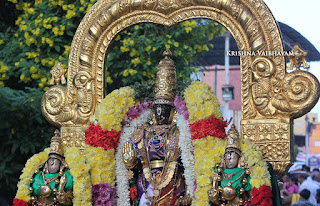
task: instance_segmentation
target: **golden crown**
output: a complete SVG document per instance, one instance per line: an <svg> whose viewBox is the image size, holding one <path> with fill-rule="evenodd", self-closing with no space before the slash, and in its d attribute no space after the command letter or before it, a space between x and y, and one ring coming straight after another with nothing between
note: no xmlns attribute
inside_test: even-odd
<svg viewBox="0 0 320 206"><path fill-rule="evenodd" d="M175 97L175 93L174 88L176 81L176 77L175 66L174 61L170 58L171 54L171 50L165 50L162 54L166 57L160 61L158 67L155 86L155 95L153 104L166 104L173 105L174 103Z"/></svg>
<svg viewBox="0 0 320 206"><path fill-rule="evenodd" d="M227 134L227 142L225 151L232 151L236 152L239 156L241 155L240 144L240 137L239 133L234 124L233 123Z"/></svg>
<svg viewBox="0 0 320 206"><path fill-rule="evenodd" d="M51 140L50 148L50 152L49 155L54 155L54 156L62 161L63 154L62 141L61 136L60 138L59 131L57 130L55 130L54 135ZM58 155L55 155L56 154ZM59 157L60 156L62 157Z"/></svg>

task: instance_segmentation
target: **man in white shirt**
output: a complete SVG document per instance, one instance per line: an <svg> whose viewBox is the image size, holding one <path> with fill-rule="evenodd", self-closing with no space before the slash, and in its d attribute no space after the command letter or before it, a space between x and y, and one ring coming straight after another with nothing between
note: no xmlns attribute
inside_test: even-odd
<svg viewBox="0 0 320 206"><path fill-rule="evenodd" d="M311 192L310 197L308 201L315 205L317 205L316 194L317 194L317 190L320 189L320 173L316 171L312 173L311 177L309 177L304 181L302 183L299 188L299 192L300 192L304 189L307 189Z"/></svg>

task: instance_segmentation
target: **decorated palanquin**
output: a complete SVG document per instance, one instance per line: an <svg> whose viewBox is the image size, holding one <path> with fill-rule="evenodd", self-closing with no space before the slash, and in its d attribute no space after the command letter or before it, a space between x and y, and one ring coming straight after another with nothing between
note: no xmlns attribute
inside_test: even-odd
<svg viewBox="0 0 320 206"><path fill-rule="evenodd" d="M210 0L170 0L120 1L99 0L86 15L79 26L72 43L69 58L67 87L63 87L65 70L58 64L53 71L52 84L56 84L46 91L42 99L42 113L48 121L60 129L55 135L52 142L60 142L59 147L54 145L30 158L26 164L20 179L14 205L195 205L277 205L272 198L275 194L275 187L271 187L271 174L266 161L270 162L276 174L283 174L291 163L293 147L292 134L292 120L310 111L319 99L319 82L313 75L299 68L305 61L300 48L295 47L295 56L290 59L290 70L295 66L296 70L287 73L285 56L240 56L241 65L241 98L242 108L241 135L234 127L226 134L227 123L222 118L218 101L210 87L204 83L196 81L185 85L184 90L179 97L174 89L175 81L174 63L171 59L169 50L164 52L164 59L160 61L154 91L155 99L142 98L132 87L123 87L113 91L104 98L104 60L108 49L114 37L122 30L135 24L147 22L170 26L192 18L205 18L217 21L227 28L235 38L240 51L283 51L282 39L275 20L267 7L262 0L234 0L230 1Z"/></svg>

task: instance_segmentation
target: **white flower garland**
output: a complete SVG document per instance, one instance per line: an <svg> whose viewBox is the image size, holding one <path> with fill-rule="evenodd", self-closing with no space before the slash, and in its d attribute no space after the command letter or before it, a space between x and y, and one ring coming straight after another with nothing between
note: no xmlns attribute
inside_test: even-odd
<svg viewBox="0 0 320 206"><path fill-rule="evenodd" d="M184 168L184 172L185 182L187 186L187 190L190 194L192 198L194 194L195 173L195 162L193 152L194 151L191 138L191 134L189 125L189 121L185 120L184 116L182 114L178 114L177 117L177 126L179 129L180 135L179 139L181 151L181 158Z"/></svg>
<svg viewBox="0 0 320 206"><path fill-rule="evenodd" d="M127 170L122 160L122 149L124 145L129 139L132 134L136 129L138 127L147 122L151 114L151 109L149 109L142 112L139 117L136 118L131 121L129 126L125 126L120 137L120 142L118 146L115 158L116 158L116 171L117 179L116 177L117 189L117 196L118 194L117 205L119 206L123 206L130 205L129 188L129 184L128 180L126 176Z"/></svg>

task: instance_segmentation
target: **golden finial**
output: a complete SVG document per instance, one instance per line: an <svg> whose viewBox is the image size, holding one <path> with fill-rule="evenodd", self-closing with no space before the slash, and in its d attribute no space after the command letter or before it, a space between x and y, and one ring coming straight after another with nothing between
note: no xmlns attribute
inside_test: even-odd
<svg viewBox="0 0 320 206"><path fill-rule="evenodd" d="M309 68L309 66L306 60L306 56L308 55L308 52L303 50L297 43L290 52L291 53L295 54L291 56L290 55L288 56L289 62L288 70L292 70L294 66L298 69L299 71L302 64L304 69Z"/></svg>
<svg viewBox="0 0 320 206"><path fill-rule="evenodd" d="M50 83L52 85L54 85L56 82L57 86L60 82L61 80L61 84L65 84L66 82L65 76L64 76L67 71L68 70L64 69L61 63L62 62L58 62L56 65L50 72L52 76Z"/></svg>
<svg viewBox="0 0 320 206"><path fill-rule="evenodd" d="M175 98L175 94L174 87L176 82L176 78L175 65L173 61L170 57L171 55L171 51L166 49L163 53L164 59L163 59L159 62L155 86L155 96L153 104L166 104L173 105L174 100Z"/></svg>
<svg viewBox="0 0 320 206"><path fill-rule="evenodd" d="M225 151L233 151L240 155L241 155L240 144L240 137L239 133L234 124L233 123L227 134L227 142Z"/></svg>

